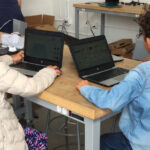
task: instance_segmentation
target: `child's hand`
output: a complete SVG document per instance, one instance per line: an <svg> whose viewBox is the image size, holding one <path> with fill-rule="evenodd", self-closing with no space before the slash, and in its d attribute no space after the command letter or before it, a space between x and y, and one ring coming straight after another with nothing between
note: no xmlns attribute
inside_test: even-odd
<svg viewBox="0 0 150 150"><path fill-rule="evenodd" d="M61 71L57 66L54 66L51 65L47 66L47 68L51 68L55 70L58 77L59 76L60 76L62 72Z"/></svg>
<svg viewBox="0 0 150 150"><path fill-rule="evenodd" d="M89 82L87 80L83 80L79 82L76 86L77 89L80 90L80 88L86 85L89 85Z"/></svg>
<svg viewBox="0 0 150 150"><path fill-rule="evenodd" d="M19 62L23 61L24 57L24 51L19 51L17 54L11 55L14 65L15 64Z"/></svg>

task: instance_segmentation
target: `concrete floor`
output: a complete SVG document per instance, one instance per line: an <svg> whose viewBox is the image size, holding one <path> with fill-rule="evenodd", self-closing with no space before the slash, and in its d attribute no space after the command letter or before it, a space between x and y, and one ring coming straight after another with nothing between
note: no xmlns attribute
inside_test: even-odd
<svg viewBox="0 0 150 150"><path fill-rule="evenodd" d="M48 150L77 150L77 138L76 136L72 137L67 137L59 135L56 134L53 130L49 129L48 134ZM48 110L39 106L35 105L33 105L34 111L38 117L34 119L33 124L34 128L38 129L44 132L45 132L46 126L47 114ZM103 122L102 123L101 129L102 133L107 133L112 131L112 128L113 118L111 118ZM61 117L55 120L51 123L51 127L54 129L60 129L61 125L62 127L64 122L65 122L65 118L63 117ZM69 120L69 124L68 131L70 133L76 133L76 123L71 120ZM81 150L84 150L84 135L81 135L80 138L81 146ZM80 132L83 133L84 133L84 125L80 123ZM60 115L56 113L51 111L51 116L52 118ZM115 130L115 131L119 131L118 126L118 121ZM62 130L64 131L68 130L66 129L67 130Z"/></svg>

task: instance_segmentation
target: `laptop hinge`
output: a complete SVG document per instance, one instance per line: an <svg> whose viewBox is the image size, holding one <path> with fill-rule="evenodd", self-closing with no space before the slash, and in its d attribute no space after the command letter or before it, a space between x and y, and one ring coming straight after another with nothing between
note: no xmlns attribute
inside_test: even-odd
<svg viewBox="0 0 150 150"><path fill-rule="evenodd" d="M84 78L90 77L103 72L108 71L112 69L116 68L115 65L114 67L101 71L97 72L87 75L81 76Z"/></svg>
<svg viewBox="0 0 150 150"><path fill-rule="evenodd" d="M23 61L23 63L31 64L39 66L43 66L41 67L45 66L47 65L45 65L33 63L27 61Z"/></svg>

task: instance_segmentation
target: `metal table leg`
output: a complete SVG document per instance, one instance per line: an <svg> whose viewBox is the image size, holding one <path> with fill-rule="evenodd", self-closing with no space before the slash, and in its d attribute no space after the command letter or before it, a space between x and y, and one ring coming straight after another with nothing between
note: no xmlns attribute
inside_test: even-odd
<svg viewBox="0 0 150 150"><path fill-rule="evenodd" d="M100 150L100 122L101 124L100 120L93 120L86 118L85 119L85 150Z"/></svg>
<svg viewBox="0 0 150 150"><path fill-rule="evenodd" d="M24 99L25 111L25 117L27 124L27 125L32 126L33 115L32 112L32 102L30 101L26 98Z"/></svg>
<svg viewBox="0 0 150 150"><path fill-rule="evenodd" d="M77 8L75 8L75 37L79 39L79 9Z"/></svg>
<svg viewBox="0 0 150 150"><path fill-rule="evenodd" d="M103 35L105 34L105 14L103 13L101 13L101 27L100 34Z"/></svg>

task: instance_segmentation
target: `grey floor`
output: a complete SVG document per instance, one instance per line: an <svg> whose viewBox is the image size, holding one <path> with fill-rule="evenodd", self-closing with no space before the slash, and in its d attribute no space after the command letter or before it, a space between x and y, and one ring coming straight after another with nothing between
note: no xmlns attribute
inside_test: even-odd
<svg viewBox="0 0 150 150"><path fill-rule="evenodd" d="M67 132L68 130L68 133L72 134L76 133L76 124L75 122L71 120L67 120L68 124L68 128L60 128L64 125L65 121L65 118L61 116L56 119L52 121L50 125L52 129L49 129L48 132L48 150L77 150L77 138L76 136L72 137L67 137L59 135L57 135L54 131L54 130L58 130L62 132ZM34 118L33 124L34 128L38 129L44 132L45 132L46 127L47 115L48 110L44 108L34 104L33 106L34 112L38 117L39 118ZM111 118L103 122L101 128L102 134L105 133L111 132L112 130L113 118ZM81 150L84 150L84 135L82 135L80 136L81 146ZM84 133L84 124L83 126L80 122L80 132L81 134ZM53 118L57 116L59 116L60 115L56 113L51 111L51 118ZM119 130L117 124L115 130L116 131L118 131ZM117 121L119 118L118 116L118 118ZM117 123L118 125L118 120Z"/></svg>

